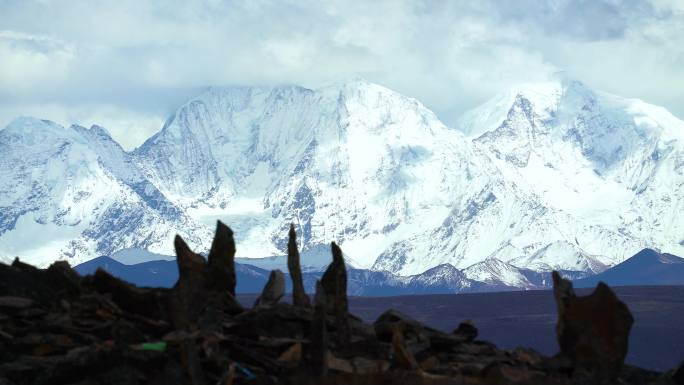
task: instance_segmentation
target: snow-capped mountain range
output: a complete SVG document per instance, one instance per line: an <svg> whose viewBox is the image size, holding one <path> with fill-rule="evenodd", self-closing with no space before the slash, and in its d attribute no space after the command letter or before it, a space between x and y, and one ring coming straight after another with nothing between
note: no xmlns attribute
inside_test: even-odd
<svg viewBox="0 0 684 385"><path fill-rule="evenodd" d="M647 247L684 255L684 128L684 124L663 108L591 90L578 81L563 80L520 86L465 114L452 128L416 100L359 79L314 90L296 87L213 88L182 105L156 134L133 152L125 152L101 127L66 127L33 118L18 118L0 131L0 258L15 258L43 266L59 258L74 264L132 247L166 255L172 254L172 236L179 232L197 251L208 251L217 218L234 228L240 258L277 257L285 253L288 225L295 222L304 259L328 261L328 242L339 242L351 266L407 276L420 274L434 267L451 265L473 281L497 280L511 286L526 286L523 271L543 272L553 269L598 273Z"/></svg>

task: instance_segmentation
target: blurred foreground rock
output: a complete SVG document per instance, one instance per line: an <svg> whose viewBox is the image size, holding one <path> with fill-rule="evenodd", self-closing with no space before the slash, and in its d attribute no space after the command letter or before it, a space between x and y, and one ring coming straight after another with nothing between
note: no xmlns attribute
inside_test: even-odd
<svg viewBox="0 0 684 385"><path fill-rule="evenodd" d="M607 383L614 381L618 377L628 350L629 333L634 320L626 305L621 301L617 297L607 285L601 282L592 294L584 297L576 297L571 282L560 277L557 272L553 272L554 292L558 310L557 337L561 353L571 359L575 368L579 370L588 371L587 375L601 380Z"/></svg>
<svg viewBox="0 0 684 385"><path fill-rule="evenodd" d="M531 349L502 350L487 342L477 340L477 327L468 322L455 326L452 334L436 330L392 309L384 312L372 326L349 314L346 292L346 271L342 252L336 244L331 244L332 262L318 284L312 307L300 283L299 260L294 229L289 233L288 266L296 288L292 305L278 302L283 295L284 281L282 273L274 271L255 308L245 310L235 299L234 241L232 231L219 222L208 260L193 252L179 236L175 241L180 278L172 289L138 288L99 270L92 276L80 277L61 261L42 271L16 260L11 266L0 264L0 384L404 384L680 384L684 370L679 368L663 374L623 365L632 319L627 308L607 286L601 284L591 296L577 298L570 283L554 273L555 292L559 312L558 335L561 353L554 357L545 357Z"/></svg>

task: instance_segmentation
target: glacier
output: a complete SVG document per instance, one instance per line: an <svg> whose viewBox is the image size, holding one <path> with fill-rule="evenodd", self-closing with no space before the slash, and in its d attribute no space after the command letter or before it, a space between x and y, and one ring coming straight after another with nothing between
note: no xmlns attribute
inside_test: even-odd
<svg viewBox="0 0 684 385"><path fill-rule="evenodd" d="M429 271L458 271L461 279L520 287L531 286L532 275L556 269L572 272L599 273L647 247L684 255L684 220L678 215L684 210L684 123L659 106L595 91L577 81L565 79L521 85L464 114L454 125L447 125L420 102L363 79L333 84L314 90L296 86L211 88L179 107L156 134L132 152L124 151L102 127L66 127L30 117L18 118L0 131L0 260L19 258L42 267L58 259L75 264L100 256L140 249L156 255L172 255L172 235L181 234L196 251L207 251L216 219L220 219L234 228L240 259L278 260L285 254L288 224L295 223L303 258L314 271L328 261L327 244L333 240L339 243L350 266L410 277Z"/></svg>

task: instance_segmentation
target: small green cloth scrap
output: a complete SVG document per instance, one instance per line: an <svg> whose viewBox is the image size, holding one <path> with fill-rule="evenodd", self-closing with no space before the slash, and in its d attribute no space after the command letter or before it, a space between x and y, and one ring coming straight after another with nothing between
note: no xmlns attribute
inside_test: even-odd
<svg viewBox="0 0 684 385"><path fill-rule="evenodd" d="M165 351L167 347L167 343L163 341L159 342L151 342L134 345L131 347L135 350L139 350L154 351L163 352Z"/></svg>

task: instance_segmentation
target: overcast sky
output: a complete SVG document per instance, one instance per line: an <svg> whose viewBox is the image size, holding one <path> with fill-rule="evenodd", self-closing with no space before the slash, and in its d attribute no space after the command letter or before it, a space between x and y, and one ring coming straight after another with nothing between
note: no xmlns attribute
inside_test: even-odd
<svg viewBox="0 0 684 385"><path fill-rule="evenodd" d="M541 80L560 70L594 88L664 106L680 118L684 118L684 0L580 0L368 1L218 1L198 2L163 0L71 1L0 0L0 128L20 114L55 120L61 124L103 125L127 148L133 148L158 129L169 114L184 101L210 85L297 84L309 87L358 76L419 99L450 125L459 114L518 83Z"/></svg>

